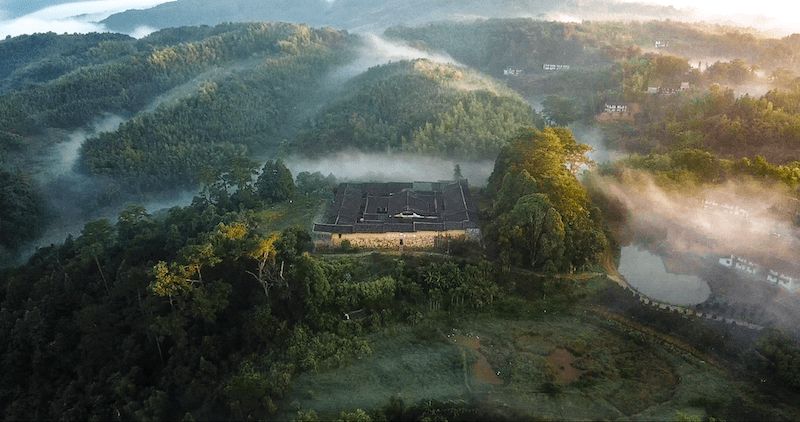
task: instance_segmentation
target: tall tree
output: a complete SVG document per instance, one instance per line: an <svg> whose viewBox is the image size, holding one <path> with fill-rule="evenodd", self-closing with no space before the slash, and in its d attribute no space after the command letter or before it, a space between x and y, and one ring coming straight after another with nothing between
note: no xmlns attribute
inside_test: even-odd
<svg viewBox="0 0 800 422"><path fill-rule="evenodd" d="M512 210L503 216L499 226L500 238L499 242L501 247L515 251L526 265L533 267L543 266L549 270L555 270L560 265L564 251L565 229L560 215L550 202L546 195L540 194L530 194L520 198Z"/></svg>
<svg viewBox="0 0 800 422"><path fill-rule="evenodd" d="M13 173L0 171L0 247L15 249L23 242L34 239L41 231L45 224L46 210L45 201L32 180L25 174L20 171Z"/></svg>
<svg viewBox="0 0 800 422"><path fill-rule="evenodd" d="M542 102L542 114L549 125L556 126L566 126L575 121L578 116L574 103L568 98L556 96L549 96Z"/></svg>
<svg viewBox="0 0 800 422"><path fill-rule="evenodd" d="M281 202L295 197L296 189L291 172L279 157L275 162L271 160L266 162L256 182L256 187L257 193L260 198L269 202Z"/></svg>

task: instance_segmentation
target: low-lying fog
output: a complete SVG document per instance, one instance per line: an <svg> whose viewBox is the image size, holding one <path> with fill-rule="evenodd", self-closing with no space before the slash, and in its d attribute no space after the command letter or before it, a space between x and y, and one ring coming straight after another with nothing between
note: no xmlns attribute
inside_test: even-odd
<svg viewBox="0 0 800 422"><path fill-rule="evenodd" d="M727 253L734 248L756 247L758 243L770 238L772 232L786 223L774 211L786 196L786 190L777 186L771 188L760 183L743 181L732 181L714 188L709 188L695 194L687 193L668 193L658 187L648 176L638 175L635 187L606 180L603 186L608 194L625 204L630 216L629 226L651 228L667 232L667 241L672 250L699 254L716 253Z"/></svg>
<svg viewBox="0 0 800 422"><path fill-rule="evenodd" d="M375 181L380 182L397 181L401 182L453 180L455 164L459 165L463 177L467 179L472 187L485 186L488 178L494 168L494 161L470 162L460 162L432 157L423 157L406 154L378 154L356 153L340 153L321 159L312 160L297 158L287 160L286 164L295 176L300 172L307 171L313 173L318 171L324 175L332 174L340 181Z"/></svg>
<svg viewBox="0 0 800 422"><path fill-rule="evenodd" d="M364 33L363 38L363 44L358 53L358 57L354 61L331 72L327 77L329 89L334 90L339 88L345 82L372 67L402 60L428 59L433 61L463 66L447 54L425 51L421 50L401 41L387 39L373 33Z"/></svg>

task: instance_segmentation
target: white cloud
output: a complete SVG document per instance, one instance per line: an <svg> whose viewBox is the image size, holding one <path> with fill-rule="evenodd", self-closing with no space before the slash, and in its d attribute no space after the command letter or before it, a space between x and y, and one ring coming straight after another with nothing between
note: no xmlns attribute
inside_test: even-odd
<svg viewBox="0 0 800 422"><path fill-rule="evenodd" d="M131 9L143 9L152 7L167 2L164 0L99 0L95 1L85 1L62 4L41 9L28 15L29 17L48 20L54 20L66 17L74 17L82 15L90 16L94 19L101 20L115 13Z"/></svg>
<svg viewBox="0 0 800 422"><path fill-rule="evenodd" d="M132 33L128 34L135 38L140 39L156 31L156 29L150 27L144 26L136 28Z"/></svg>
<svg viewBox="0 0 800 422"><path fill-rule="evenodd" d="M1 19L9 14L0 10L0 39L8 35L15 36L40 32L73 33L102 32L106 31L103 25L97 22L113 14L131 9L143 9L152 7L167 2L164 0L100 0L96 1L84 1L57 5L44 8L16 19L9 20ZM148 29L137 29L137 34L141 36L148 34Z"/></svg>
<svg viewBox="0 0 800 422"><path fill-rule="evenodd" d="M45 20L26 17L24 17L0 23L0 36L4 37L8 35L15 36L25 34L54 32L59 34L64 32L75 33L101 32L105 30L102 25L92 23L72 18L59 20Z"/></svg>

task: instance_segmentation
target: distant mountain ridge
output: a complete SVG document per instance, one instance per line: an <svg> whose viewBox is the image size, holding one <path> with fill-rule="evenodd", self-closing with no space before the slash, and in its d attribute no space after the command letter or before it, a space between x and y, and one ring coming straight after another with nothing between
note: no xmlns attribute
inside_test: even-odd
<svg viewBox="0 0 800 422"><path fill-rule="evenodd" d="M686 19L688 14L675 8L649 4L621 3L609 0L594 1L576 0L503 0L493 1L471 0L463 1L441 0L399 0L377 1L337 0L330 4L324 0L177 0L144 10L131 10L110 16L101 22L110 30L129 33L140 27L148 27L156 30L169 27L211 25L227 22L268 20L304 23L314 26L327 26L361 32L379 31L394 25L413 25L442 20L473 20L477 18L506 18L517 17L538 18L550 20L579 19Z"/></svg>

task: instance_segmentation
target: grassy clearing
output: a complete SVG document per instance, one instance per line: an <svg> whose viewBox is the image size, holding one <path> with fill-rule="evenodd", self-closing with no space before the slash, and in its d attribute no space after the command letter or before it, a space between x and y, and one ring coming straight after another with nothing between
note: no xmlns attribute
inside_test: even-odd
<svg viewBox="0 0 800 422"><path fill-rule="evenodd" d="M265 231L281 231L290 227L299 226L310 231L313 227L314 218L320 210L324 202L315 196L304 196L294 200L292 202L286 201L268 206L255 213L253 217Z"/></svg>
<svg viewBox="0 0 800 422"><path fill-rule="evenodd" d="M289 401L289 412L281 418L287 419L296 416L296 411L314 411L323 416L335 417L341 410L372 409L386 405L391 395L399 395L408 405L428 400L438 400L442 401L466 398L469 391L464 382L462 354L459 349L447 343L438 335L431 339L423 340L411 327L395 327L373 336L373 354L345 368L319 373L307 373L301 376L294 387L294 395Z"/></svg>
<svg viewBox="0 0 800 422"><path fill-rule="evenodd" d="M469 321L456 328L432 321L414 326L393 327L373 336L375 354L348 367L329 372L304 374L297 382L288 412L315 410L319 414L334 416L341 410L372 409L385 405L392 395L400 395L407 404L436 400L442 401L477 397L484 405L515 410L558 420L626 419L673 420L677 413L702 416L731 404L731 383L723 372L680 350L673 350L597 315L564 313L539 320L505 320L494 318ZM486 362L491 371L498 372L503 385L483 383L475 369L477 362ZM474 339L475 343L466 348L451 340L457 337Z"/></svg>
<svg viewBox="0 0 800 422"><path fill-rule="evenodd" d="M339 370L304 374L297 379L293 394L283 405L285 417L290 418L299 410L336 418L339 411L370 410L385 406L392 396L401 396L407 405L463 399L488 409L508 409L514 413L558 420L674 420L678 411L683 415L724 417L728 420L740 401L749 396L742 386L732 383L728 374L691 346L624 316L584 301L616 285L599 274L588 273L572 276L552 277L526 272L515 272L499 276L505 289L514 293L497 300L489 313L433 311L408 304L418 316L386 327L370 337L374 354ZM397 266L398 255L372 253L352 258L364 264L363 271L376 275ZM416 266L427 258L416 257L410 262Z"/></svg>

